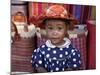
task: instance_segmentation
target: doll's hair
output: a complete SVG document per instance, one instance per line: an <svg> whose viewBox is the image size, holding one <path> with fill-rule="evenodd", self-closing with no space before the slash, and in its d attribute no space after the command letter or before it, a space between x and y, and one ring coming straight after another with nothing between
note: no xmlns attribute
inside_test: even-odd
<svg viewBox="0 0 100 75"><path fill-rule="evenodd" d="M24 16L24 13L20 11L16 12L15 15L16 15L20 14Z"/></svg>

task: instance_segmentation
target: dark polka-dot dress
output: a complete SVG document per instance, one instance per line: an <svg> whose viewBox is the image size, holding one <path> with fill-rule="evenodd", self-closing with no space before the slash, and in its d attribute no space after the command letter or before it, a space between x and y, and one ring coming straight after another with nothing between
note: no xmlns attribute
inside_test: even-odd
<svg viewBox="0 0 100 75"><path fill-rule="evenodd" d="M54 72L63 71L68 68L74 69L78 69L80 67L81 63L79 50L78 50L74 48L73 48L71 44L66 47L62 48L54 47L56 48L51 48L44 44L45 45L43 45L39 48L33 51L35 52L32 54L32 65L34 68L41 67L45 68L48 72Z"/></svg>

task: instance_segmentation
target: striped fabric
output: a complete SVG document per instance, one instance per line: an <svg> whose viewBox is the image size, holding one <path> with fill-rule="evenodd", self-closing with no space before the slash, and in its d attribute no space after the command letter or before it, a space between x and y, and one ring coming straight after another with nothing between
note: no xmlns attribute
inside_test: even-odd
<svg viewBox="0 0 100 75"><path fill-rule="evenodd" d="M77 19L80 21L81 13L80 15L81 9L82 6L80 5L74 5L73 8L73 13L72 11L73 14L76 18ZM75 11L77 12L74 12Z"/></svg>
<svg viewBox="0 0 100 75"><path fill-rule="evenodd" d="M95 9L96 11L96 6L83 5L79 5L65 4L60 4L58 5L63 5L72 15L78 19L81 24L86 23L87 20L90 19L97 19L95 18L96 14L94 13L96 13ZM33 2L29 3L29 6L31 6L30 10L31 9L29 12L30 16L37 15L37 16L42 14L44 10L45 10L50 6L55 4L57 3L47 3L35 2L31 3ZM32 12L32 13L31 14L31 12Z"/></svg>
<svg viewBox="0 0 100 75"><path fill-rule="evenodd" d="M35 50L35 45L34 38L21 38L20 41L14 41L16 42L12 43L11 48L11 72L33 72L34 71L31 64L30 59L31 61L31 56L33 52L34 48Z"/></svg>
<svg viewBox="0 0 100 75"><path fill-rule="evenodd" d="M86 39L87 39L85 34L78 34L78 37L76 38L72 38L70 39L72 43L72 45L76 48L80 50L81 56L82 66L81 64L81 69L84 70L85 70L87 66L86 62L87 64L87 58L86 60L87 56L87 51L86 47L87 49L86 45L87 47L86 43Z"/></svg>

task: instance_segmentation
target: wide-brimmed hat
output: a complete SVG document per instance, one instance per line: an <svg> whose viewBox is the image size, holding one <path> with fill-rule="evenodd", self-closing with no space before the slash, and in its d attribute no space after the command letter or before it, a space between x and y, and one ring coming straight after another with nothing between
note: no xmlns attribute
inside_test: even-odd
<svg viewBox="0 0 100 75"><path fill-rule="evenodd" d="M72 24L77 24L78 23L77 19L74 18L62 5L53 5L51 6L39 16L33 16L30 18L30 22L37 25L43 25L44 20L49 19L61 19L66 21L70 21Z"/></svg>

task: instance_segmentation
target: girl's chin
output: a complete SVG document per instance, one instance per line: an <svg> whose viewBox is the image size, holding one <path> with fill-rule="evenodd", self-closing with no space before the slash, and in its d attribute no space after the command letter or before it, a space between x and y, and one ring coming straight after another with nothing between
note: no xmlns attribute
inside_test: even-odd
<svg viewBox="0 0 100 75"><path fill-rule="evenodd" d="M53 45L58 46L63 44L65 42L62 40L56 39L52 39L51 42Z"/></svg>
<svg viewBox="0 0 100 75"><path fill-rule="evenodd" d="M62 43L58 41L51 41L52 44L56 46L63 44Z"/></svg>

